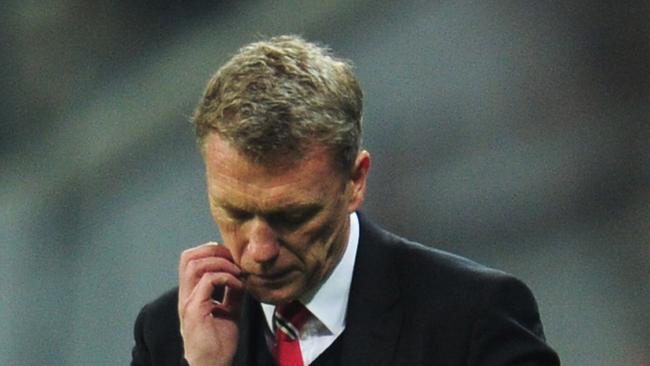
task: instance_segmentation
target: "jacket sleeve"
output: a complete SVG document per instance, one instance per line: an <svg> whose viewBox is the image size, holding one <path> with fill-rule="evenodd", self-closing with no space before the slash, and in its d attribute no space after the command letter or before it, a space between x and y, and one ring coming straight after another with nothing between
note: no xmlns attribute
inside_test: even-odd
<svg viewBox="0 0 650 366"><path fill-rule="evenodd" d="M510 276L499 276L489 290L485 291L482 306L484 310L481 315L475 323L472 331L468 365L481 366L560 366L559 357L545 341L543 330L536 302L529 288L521 281Z"/></svg>
<svg viewBox="0 0 650 366"><path fill-rule="evenodd" d="M132 357L131 366L188 366L183 356L182 338L180 334L179 321L177 311L177 293L175 289L142 308L135 322L134 331L135 344L132 350Z"/></svg>
<svg viewBox="0 0 650 366"><path fill-rule="evenodd" d="M135 344L132 350L132 357L131 366L149 366L151 365L149 353L144 337L144 320L146 309L146 305L140 312L136 319L134 329L134 334Z"/></svg>

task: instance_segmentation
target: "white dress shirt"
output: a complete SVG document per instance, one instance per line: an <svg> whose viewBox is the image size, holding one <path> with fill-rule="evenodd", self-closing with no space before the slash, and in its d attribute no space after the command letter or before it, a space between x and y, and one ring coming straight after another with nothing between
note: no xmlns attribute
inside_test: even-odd
<svg viewBox="0 0 650 366"><path fill-rule="evenodd" d="M330 275L311 298L300 298L301 303L315 316L307 320L300 333L300 345L304 364L309 365L335 341L345 328L345 320L352 277L359 239L359 224L357 214L353 212L350 216L349 238L343 256ZM273 313L276 306L262 303L262 308L268 325L267 339L270 346L273 342Z"/></svg>

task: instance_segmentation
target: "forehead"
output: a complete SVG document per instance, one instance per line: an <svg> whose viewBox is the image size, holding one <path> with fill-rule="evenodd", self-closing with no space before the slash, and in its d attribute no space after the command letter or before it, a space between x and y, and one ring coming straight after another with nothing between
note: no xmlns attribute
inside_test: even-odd
<svg viewBox="0 0 650 366"><path fill-rule="evenodd" d="M297 160L291 157L279 157L270 162L262 164L252 161L215 133L211 133L205 138L203 150L209 193L219 199L231 201L226 203L243 205L268 206L282 204L302 203L314 201L325 195L332 194L332 187L339 189L341 178L331 162L330 156L324 148L315 146L306 153L304 158Z"/></svg>

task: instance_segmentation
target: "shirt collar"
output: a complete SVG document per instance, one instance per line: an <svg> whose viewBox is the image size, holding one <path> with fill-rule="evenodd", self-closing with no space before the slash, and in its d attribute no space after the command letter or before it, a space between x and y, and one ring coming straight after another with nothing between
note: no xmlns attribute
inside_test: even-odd
<svg viewBox="0 0 650 366"><path fill-rule="evenodd" d="M357 214L353 212L350 215L349 235L345 251L340 261L335 267L330 275L311 298L307 299L299 299L305 306L328 330L334 334L339 334L345 329L345 320L352 277L359 240L359 224ZM269 329L273 329L273 314L275 307L274 305L261 303L262 307Z"/></svg>

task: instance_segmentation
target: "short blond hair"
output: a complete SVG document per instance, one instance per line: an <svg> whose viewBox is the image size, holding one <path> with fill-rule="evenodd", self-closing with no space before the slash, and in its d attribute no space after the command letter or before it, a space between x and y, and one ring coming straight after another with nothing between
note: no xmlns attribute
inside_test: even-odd
<svg viewBox="0 0 650 366"><path fill-rule="evenodd" d="M362 112L362 92L349 62L333 56L328 48L308 42L297 36L281 36L246 45L214 74L192 118L200 145L208 133L214 131L253 161L264 163L288 156L297 160L301 159L313 144L319 144L330 151L334 163L344 171L350 171L360 147Z"/></svg>

